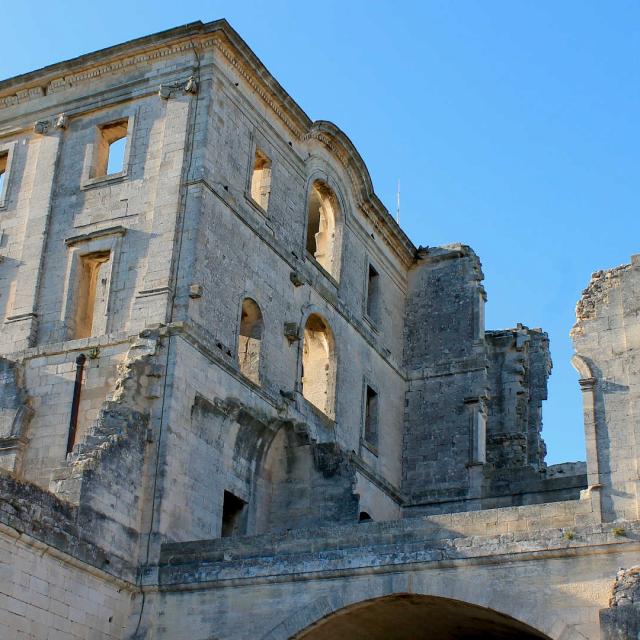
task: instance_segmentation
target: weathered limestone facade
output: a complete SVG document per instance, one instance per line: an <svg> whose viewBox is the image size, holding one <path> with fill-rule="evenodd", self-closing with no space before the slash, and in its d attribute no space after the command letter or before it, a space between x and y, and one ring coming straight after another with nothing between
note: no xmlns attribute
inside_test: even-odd
<svg viewBox="0 0 640 640"><path fill-rule="evenodd" d="M638 589L640 412L640 261L595 274L577 308L575 363L584 397L587 462L546 467L541 414L551 363L548 338L541 329L485 330L483 277L479 259L468 246L415 247L377 199L363 161L345 134L328 121L311 121L225 21L187 25L0 82L0 622L3 638L205 639L372 638L459 638L637 638L640 624Z"/></svg>

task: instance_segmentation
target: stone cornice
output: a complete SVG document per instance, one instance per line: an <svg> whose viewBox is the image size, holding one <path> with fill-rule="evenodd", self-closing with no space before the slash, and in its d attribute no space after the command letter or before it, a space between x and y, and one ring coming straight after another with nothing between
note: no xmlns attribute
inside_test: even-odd
<svg viewBox="0 0 640 640"><path fill-rule="evenodd" d="M268 71L257 57L224 19L205 24L197 22L118 45L56 64L0 82L0 109L6 108L62 92L85 82L147 62L190 51L197 52L216 48L250 85L299 140L311 124L309 118Z"/></svg>
<svg viewBox="0 0 640 640"><path fill-rule="evenodd" d="M330 150L343 166L352 184L356 201L363 214L369 218L378 234L396 253L407 267L412 263L415 252L414 246L375 194L368 171L361 157L347 136L334 124L324 121L313 122L270 73L259 59L225 19L208 23L196 22L141 38L62 62L0 82L0 111L17 105L44 100L51 95L60 94L101 77L156 60L193 51L195 67L203 52L212 50L219 53L224 61L234 69L288 129L294 139L299 142L317 140ZM41 109L42 101L36 109Z"/></svg>

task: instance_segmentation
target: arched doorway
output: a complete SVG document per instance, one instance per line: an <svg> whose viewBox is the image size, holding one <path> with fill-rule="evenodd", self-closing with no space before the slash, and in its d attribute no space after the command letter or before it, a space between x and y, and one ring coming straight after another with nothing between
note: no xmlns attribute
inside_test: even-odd
<svg viewBox="0 0 640 640"><path fill-rule="evenodd" d="M333 640L338 639L361 640L522 640L549 639L546 635L511 617L493 610L456 600L444 598L411 594L400 594L363 602L343 609L321 620L294 636L294 640Z"/></svg>

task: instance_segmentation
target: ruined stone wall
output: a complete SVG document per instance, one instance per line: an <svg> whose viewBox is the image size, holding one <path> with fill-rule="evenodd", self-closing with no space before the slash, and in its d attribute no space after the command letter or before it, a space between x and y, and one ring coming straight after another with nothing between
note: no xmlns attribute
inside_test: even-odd
<svg viewBox="0 0 640 640"><path fill-rule="evenodd" d="M551 370L548 336L540 330L520 326L514 330L492 331L486 333L489 362L489 394L487 424L487 462L495 468L520 467L530 466L534 470L544 469L544 458L546 450L542 436L542 402L547 396L547 379Z"/></svg>
<svg viewBox="0 0 640 640"><path fill-rule="evenodd" d="M217 406L232 397L241 411L251 411L266 399L266 422L274 420L274 407L278 407L278 425L289 420L323 424L327 421L301 395L301 364L304 323L312 312L326 320L335 340L335 401L325 434L319 437L311 425L312 439L334 440L344 456L354 455L365 470L359 477L359 491L377 517L385 517L394 507L379 497L400 484L404 378L401 366L401 337L397 330L402 320L404 300L403 261L392 251L356 203L351 178L329 150L314 139L290 145L291 132L278 121L266 117L256 98L233 69L217 57L210 73L201 75L201 91L211 90L211 101L205 102L207 119L201 179L189 189L175 317L185 322L185 331L200 352L196 355L177 347L190 364L186 368L176 359L176 376L189 369L189 384L197 387L185 397L172 392L172 404L181 418L172 419L171 429L184 430L185 442L203 440L218 449L213 455L216 467L232 468L237 425L229 424L222 436L215 417L208 427L192 423L193 415L202 416L202 407ZM329 276L306 253L304 242L309 184L319 176L334 189L340 204L339 222L340 268L336 278ZM167 510L180 509L181 500L174 501L173 494L194 489L203 503L221 502L223 488L248 501L263 489L252 487L253 469L270 443L264 442L247 451L240 470L219 477L217 489L210 488L206 465L188 465L189 473L167 489ZM239 374L238 350L242 301L249 297L258 304L264 325L261 339L257 381ZM256 146L272 160L268 210L263 210L249 197L250 176ZM379 392L378 441L375 449L362 444L365 383ZM368 262L374 263L380 279L381 305L376 325L365 315ZM209 535L220 526L220 505L194 514L193 526L198 535ZM193 372L193 357L207 373L202 385ZM169 535L189 536L185 518L178 519L186 529L178 534L171 524L164 529ZM180 454L166 450L166 467L173 469ZM279 425L267 428L267 439L274 437ZM200 408L194 413L194 397L202 397ZM254 442L264 428L256 422Z"/></svg>
<svg viewBox="0 0 640 640"><path fill-rule="evenodd" d="M640 332L639 314L640 296L640 260L636 254L629 264L605 271L595 272L576 307L576 321L572 333L576 355L572 361L579 372L585 412L585 430L587 450L588 480L601 506L603 520L625 520L638 518L638 469L640 429L640 370L639 366Z"/></svg>
<svg viewBox="0 0 640 640"><path fill-rule="evenodd" d="M461 245L452 245L447 247L425 250L419 254L419 260L411 275L405 326L405 363L408 370L409 386L406 398L402 491L409 496L410 504L454 502L469 497L479 497L481 480L474 472L471 465L484 463L484 451L476 446L484 440L480 432L474 449L474 429L479 428L478 415L484 412L482 404L487 393L484 335L482 274L479 260L469 248ZM441 507L448 511L451 505Z"/></svg>
<svg viewBox="0 0 640 640"><path fill-rule="evenodd" d="M34 416L24 434L28 442L23 459L23 465L17 471L25 478L38 484L44 488L48 488L53 472L66 464L66 450L69 432L76 367L75 359L82 350L68 349L65 344L55 343L42 348L36 348L17 354L25 368L24 389L29 396ZM81 441L97 417L99 409L113 395L118 364L125 358L129 344L123 341L115 341L110 344L105 340L96 358L87 360L83 387L88 393L82 396L79 409L77 442Z"/></svg>
<svg viewBox="0 0 640 640"><path fill-rule="evenodd" d="M245 503L239 534L254 534L269 530L280 530L345 519L354 523L358 516L358 495L356 491L356 470L345 447L335 443L335 424L317 411L309 411L306 401L299 397L293 402L253 388L232 366L195 344L189 336L177 334L172 339L169 375L172 392L166 401L166 417L160 438L162 468L160 474L158 528L162 535L174 540L215 538L221 535L224 492L230 492ZM370 493L385 493L374 482ZM364 477L364 486L369 487L371 479Z"/></svg>

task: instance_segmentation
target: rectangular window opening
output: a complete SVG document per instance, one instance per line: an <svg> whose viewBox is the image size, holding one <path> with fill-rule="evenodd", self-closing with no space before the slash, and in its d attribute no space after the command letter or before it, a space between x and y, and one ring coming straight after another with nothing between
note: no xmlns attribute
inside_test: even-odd
<svg viewBox="0 0 640 640"><path fill-rule="evenodd" d="M364 433L365 442L377 449L379 437L378 436L378 393L368 385L366 385L365 410Z"/></svg>
<svg viewBox="0 0 640 640"><path fill-rule="evenodd" d="M8 153L3 151L0 155L0 198L2 197L4 189L7 174L8 160Z"/></svg>
<svg viewBox="0 0 640 640"><path fill-rule="evenodd" d="M366 309L367 315L372 321L377 322L379 321L380 290L379 281L379 275L375 268L371 265L369 265L368 270L367 292L366 303Z"/></svg>
<svg viewBox="0 0 640 640"><path fill-rule="evenodd" d="M251 197L262 209L267 210L271 188L271 160L261 151L257 149L255 155L254 163L251 181Z"/></svg>
<svg viewBox="0 0 640 640"><path fill-rule="evenodd" d="M224 492L221 537L227 537L238 536L244 534L244 518L246 502L233 494L225 490Z"/></svg>
<svg viewBox="0 0 640 640"><path fill-rule="evenodd" d="M97 153L95 167L95 177L107 176L117 174L123 172L125 168L125 157L127 141L128 125L128 118L123 120L100 126L98 130Z"/></svg>
<svg viewBox="0 0 640 640"><path fill-rule="evenodd" d="M105 319L107 310L111 254L111 251L102 251L81 256L79 260L77 285L75 299L75 317L73 339L83 338L104 333Z"/></svg>

